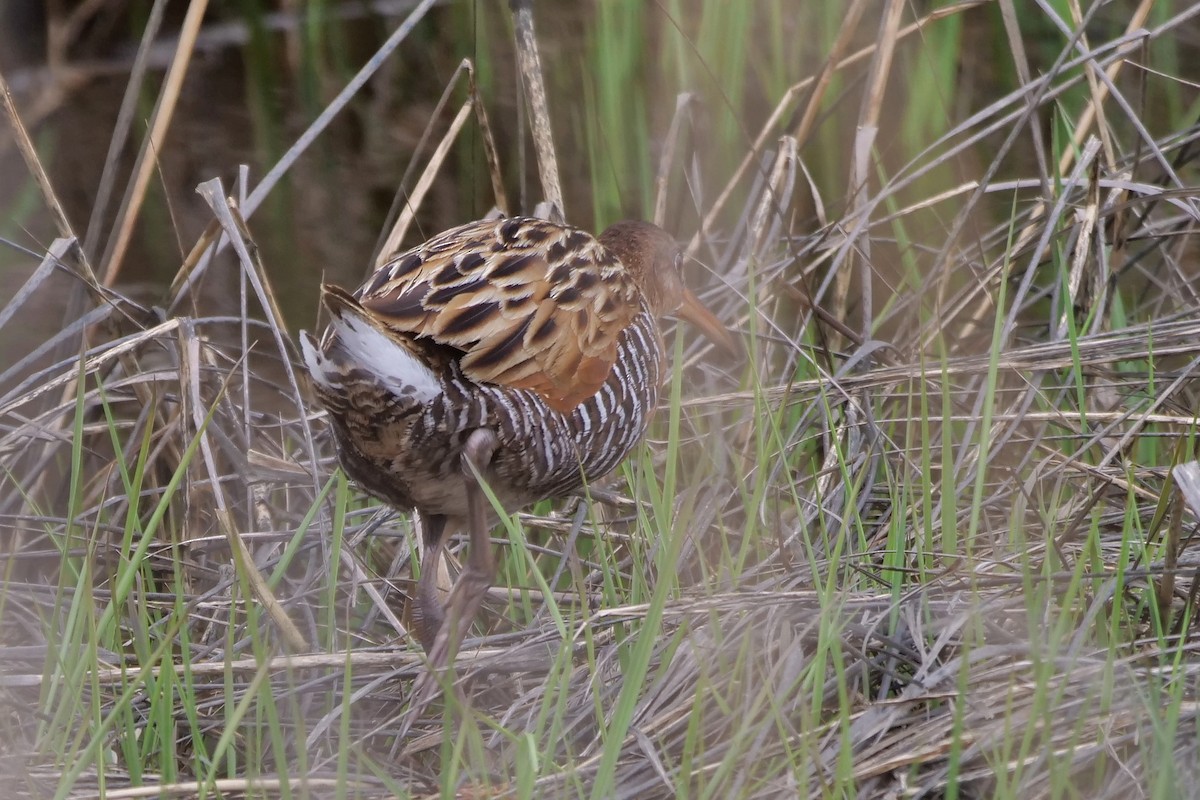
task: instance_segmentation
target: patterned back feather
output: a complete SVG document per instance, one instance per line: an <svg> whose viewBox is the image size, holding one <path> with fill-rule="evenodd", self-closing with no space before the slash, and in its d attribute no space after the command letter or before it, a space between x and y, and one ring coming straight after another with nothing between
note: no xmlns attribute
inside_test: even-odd
<svg viewBox="0 0 1200 800"><path fill-rule="evenodd" d="M599 389L614 366L619 335L646 306L632 276L617 258L585 231L522 217L475 222L449 230L390 260L355 295L363 307L389 330L456 350L463 374L477 381L533 390L557 411L567 412Z"/></svg>

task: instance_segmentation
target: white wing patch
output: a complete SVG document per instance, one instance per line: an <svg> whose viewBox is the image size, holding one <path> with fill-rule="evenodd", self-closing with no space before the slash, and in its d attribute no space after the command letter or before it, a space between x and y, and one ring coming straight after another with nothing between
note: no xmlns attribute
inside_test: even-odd
<svg viewBox="0 0 1200 800"><path fill-rule="evenodd" d="M327 361L311 335L306 331L300 331L300 339L302 355L309 373L313 380L317 381L327 388L331 386L331 376L327 370Z"/></svg>
<svg viewBox="0 0 1200 800"><path fill-rule="evenodd" d="M344 371L326 354L333 348L340 349L349 363L368 372L388 390L400 397L410 398L420 403L426 403L442 393L441 382L431 369L404 346L395 342L368 322L353 315L334 316L331 324L333 336L327 339L326 352L320 351L307 334L301 337L303 355L310 374L329 389L334 389L345 381Z"/></svg>

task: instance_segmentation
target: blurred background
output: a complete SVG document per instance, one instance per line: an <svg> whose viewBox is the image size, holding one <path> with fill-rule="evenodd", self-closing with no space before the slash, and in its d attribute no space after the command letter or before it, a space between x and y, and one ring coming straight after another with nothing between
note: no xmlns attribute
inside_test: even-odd
<svg viewBox="0 0 1200 800"><path fill-rule="evenodd" d="M778 130L795 129L804 103L782 103L790 88L801 99L837 39L847 9L843 2L659 0L605 0L601 2L535 2L534 9L569 221L595 230L618 218L651 214L659 158L681 93L692 96L668 190L666 226L682 238L694 234L700 214L720 191L778 105L784 115ZM417 142L428 124L439 137L466 95L461 81L453 90L449 113L432 114L461 59L472 59L497 141L512 208L527 211L541 199L514 61L512 22L507 4L493 0L447 0L435 4L400 47L289 171L250 222L291 324L310 324L321 277L353 285L366 273L377 238L393 204ZM242 0L210 4L129 248L116 273L116 287L153 305L212 216L194 188L214 176L231 186L239 165L247 164L253 187L417 4L412 0ZM150 0L6 0L0 8L0 67L71 222L99 262L189 4L167 2L137 101L131 134L119 149L115 191L100 209L97 194L121 103L154 5ZM902 42L885 100L877 159L898 170L954 124L1018 85L997 3L963 4ZM833 71L819 112L802 141L800 154L825 216L835 218L844 203L851 148L869 58ZM32 178L8 134L0 134L0 284L0 296L20 285L55 234ZM421 208L409 241L482 215L494 205L478 127L470 121ZM897 202L980 177L1003 131L959 151L896 196ZM1142 90L1148 125L1170 130L1195 117L1196 83L1156 80ZM1029 59L1036 68L1048 68L1061 49L1061 34L1033 4L1017 4ZM1168 40L1154 40L1155 58L1199 80L1200 25ZM29 315L25 343L7 332L0 354L5 363L61 324L53 307ZM1101 40L1120 34L1134 2L1111 2L1092 15L1087 30ZM844 54L872 44L883 5L870 3ZM820 227L817 210L800 199L792 217L798 235ZM230 289L215 278L203 286L196 302L223 302ZM1024 175L1032 154L1018 147L1000 167ZM1058 99L1067 116L1086 102L1085 89ZM895 269L882 249L873 256L883 281ZM1152 17L1164 20L1185 2L1157 3ZM733 229L742 204L734 201L721 225ZM929 214L919 219L936 230L946 221ZM916 16L949 4L920 2ZM749 195L754 171L734 191Z"/></svg>

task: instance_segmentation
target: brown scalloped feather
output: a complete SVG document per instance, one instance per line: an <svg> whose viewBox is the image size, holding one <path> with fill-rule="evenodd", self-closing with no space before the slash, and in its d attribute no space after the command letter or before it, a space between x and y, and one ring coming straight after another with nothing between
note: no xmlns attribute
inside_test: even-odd
<svg viewBox="0 0 1200 800"><path fill-rule="evenodd" d="M614 366L618 336L644 308L642 296L629 271L592 236L584 231L532 218L513 218L473 222L447 231L389 260L355 295L374 319L395 333L430 341L460 351L462 372L474 380L528 389L539 393L555 409L565 413L598 391Z"/></svg>

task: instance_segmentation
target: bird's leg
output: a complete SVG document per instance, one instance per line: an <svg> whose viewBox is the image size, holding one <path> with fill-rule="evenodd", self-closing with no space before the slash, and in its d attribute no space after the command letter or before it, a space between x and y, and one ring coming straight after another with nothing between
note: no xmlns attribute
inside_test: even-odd
<svg viewBox="0 0 1200 800"><path fill-rule="evenodd" d="M482 488L483 471L491 459L497 444L496 434L489 429L483 428L472 431L462 451L462 470L466 478L467 518L470 549L467 562L455 583L446 604L446 615L429 654L430 666L436 670L448 665L464 638L494 578L495 567L486 510L487 499Z"/></svg>
<svg viewBox="0 0 1200 800"><path fill-rule="evenodd" d="M447 519L444 515L422 515L422 535L424 547L412 610L412 617L417 636L427 654L432 648L438 633L444 622L445 615L438 591L437 584L444 546L444 536Z"/></svg>
<svg viewBox="0 0 1200 800"><path fill-rule="evenodd" d="M436 695L441 670L450 663L483 600L494 576L494 562L487 521L486 498L481 487L483 469L491 459L497 443L495 434L489 429L479 429L470 434L462 453L462 468L466 478L467 496L467 519L471 550L466 564L455 583L443 612L436 596L436 571L441 549L441 536L433 517L429 531L439 533L437 545L427 548L422 561L422 572L417 591L418 606L426 613L435 608L441 620L431 645L425 642L425 620L432 622L433 613L418 622L418 633L426 649L430 669L418 676L414 683L408 712L400 726L398 737L402 740ZM430 561L430 570L426 572L426 561ZM429 555L436 548L437 557ZM446 520L442 517L440 524L444 527Z"/></svg>

